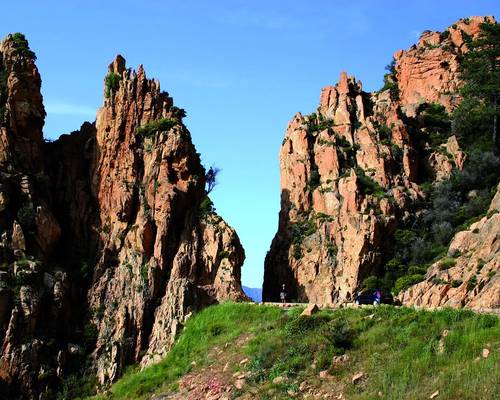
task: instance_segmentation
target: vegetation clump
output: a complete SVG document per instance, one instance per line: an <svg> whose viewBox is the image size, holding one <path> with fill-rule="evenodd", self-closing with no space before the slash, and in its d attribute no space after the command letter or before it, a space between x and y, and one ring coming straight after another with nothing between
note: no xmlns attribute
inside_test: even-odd
<svg viewBox="0 0 500 400"><path fill-rule="evenodd" d="M172 106L170 109L170 111L173 117L181 121L187 115L185 109L177 107L178 106Z"/></svg>
<svg viewBox="0 0 500 400"><path fill-rule="evenodd" d="M384 91L389 90L390 96L393 101L399 100L399 86L397 81L396 72L396 60L393 58L390 64L389 64L384 68L389 72L384 75L384 84L380 91Z"/></svg>
<svg viewBox="0 0 500 400"><path fill-rule="evenodd" d="M179 123L176 120L167 118L161 118L161 119L148 123L136 129L135 134L140 137L145 138L150 138L154 136L158 132L164 132L168 131L173 127Z"/></svg>
<svg viewBox="0 0 500 400"><path fill-rule="evenodd" d="M376 197L385 197L385 191L382 186L375 181L370 177L366 175L364 170L360 167L356 167L355 170L360 187L362 193L366 195L373 195Z"/></svg>
<svg viewBox="0 0 500 400"><path fill-rule="evenodd" d="M481 32L476 40L468 42L467 46L469 50L464 56L460 65L461 71L461 78L465 83L460 91L464 101L454 110L454 120L456 132L468 143L472 143L478 140L478 135L482 136L484 141L486 135L490 136L491 149L497 154L500 150L500 145L498 129L498 122L500 114L500 23L482 23Z"/></svg>
<svg viewBox="0 0 500 400"><path fill-rule="evenodd" d="M313 169L312 168L308 182L308 188L311 192L315 190L320 184L320 177L319 172L317 168Z"/></svg>
<svg viewBox="0 0 500 400"><path fill-rule="evenodd" d="M37 57L36 56L34 52L29 48L29 44L27 40L24 35L24 34L18 32L13 34L12 33L11 39L12 38L13 43L17 53L33 61L35 61Z"/></svg>
<svg viewBox="0 0 500 400"><path fill-rule="evenodd" d="M114 93L118 90L119 86L119 83L122 79L120 75L116 73L112 72L111 72L106 76L105 81L105 97L108 98L110 97L112 93Z"/></svg>
<svg viewBox="0 0 500 400"><path fill-rule="evenodd" d="M302 255L301 245L305 237L309 236L316 232L317 228L315 223L313 219L309 219L305 217L292 224L292 254L295 259L301 259Z"/></svg>
<svg viewBox="0 0 500 400"><path fill-rule="evenodd" d="M450 116L443 105L436 103L425 103L419 108L421 122L425 128L424 129L428 134L432 150L436 150L438 146L445 142L451 134L451 129L452 121Z"/></svg>
<svg viewBox="0 0 500 400"><path fill-rule="evenodd" d="M199 218L203 220L207 218L207 217L215 212L215 208L212 201L211 200L208 196L205 196L200 203L198 211Z"/></svg>

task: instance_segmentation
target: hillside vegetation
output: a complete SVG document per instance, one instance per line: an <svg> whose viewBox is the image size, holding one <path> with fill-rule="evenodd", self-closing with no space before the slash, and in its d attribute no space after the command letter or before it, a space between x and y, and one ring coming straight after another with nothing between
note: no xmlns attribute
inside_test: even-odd
<svg viewBox="0 0 500 400"><path fill-rule="evenodd" d="M204 398L208 394L214 398L291 399L317 395L343 399L426 399L438 391L437 399L491 399L500 397L500 385L496 372L499 366L500 324L498 316L448 309L429 311L383 306L374 308L322 310L311 316L300 316L302 309L298 307L286 311L281 308L244 303L225 303L204 309L189 320L172 350L163 361L142 371L131 369L107 393L93 399L131 399ZM363 376L353 383L353 377L361 371Z"/></svg>

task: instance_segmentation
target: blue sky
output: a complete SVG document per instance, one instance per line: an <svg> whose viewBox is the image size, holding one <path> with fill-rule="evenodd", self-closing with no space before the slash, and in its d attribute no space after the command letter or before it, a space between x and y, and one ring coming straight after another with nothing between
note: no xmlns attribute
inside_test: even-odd
<svg viewBox="0 0 500 400"><path fill-rule="evenodd" d="M365 90L376 90L381 86L384 67L397 49L409 47L424 29L441 30L461 17L476 15L499 15L500 2L483 0L359 1L311 0L307 1L247 0L204 1L174 0L121 1L75 0L70 1L32 0L27 1L10 1L2 5L1 36L18 31L25 33L38 58L38 64L43 80L42 90L48 115L44 131L46 137L53 138L79 128L84 120L93 120L103 98L103 80L108 65L119 52L126 58L128 66L135 68L142 62L148 75L160 80L162 89L169 92L177 105L186 109L188 116L185 120L205 166L215 165L221 168L220 183L212 195L217 210L237 231L246 250L247 258L243 270L243 284L255 287L261 286L264 258L277 228L279 205L279 172L278 153L287 123L296 112L310 113L317 108L321 87L334 83L343 69L363 82Z"/></svg>

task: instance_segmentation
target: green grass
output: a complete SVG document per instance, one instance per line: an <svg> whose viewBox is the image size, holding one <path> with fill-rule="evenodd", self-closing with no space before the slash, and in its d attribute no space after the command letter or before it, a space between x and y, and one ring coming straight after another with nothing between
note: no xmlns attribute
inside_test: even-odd
<svg viewBox="0 0 500 400"><path fill-rule="evenodd" d="M372 399L381 391L384 395L384 399L419 399L428 398L434 391L439 390L439 399L482 399L499 397L500 389L496 373L499 365L498 347L500 343L500 325L498 317L489 315L478 315L468 311L457 311L449 309L437 311L415 311L408 309L383 307L375 310L376 318L363 321L359 326L360 332L354 343L354 359L364 368L369 376L361 392L352 386L348 398L357 399ZM494 350L489 358L473 361L480 356L483 347L488 345ZM444 342L443 353L439 351L440 339ZM449 335L442 339L442 334L445 329L450 331Z"/></svg>
<svg viewBox="0 0 500 400"><path fill-rule="evenodd" d="M167 388L175 384L177 380L191 369L191 363L195 360L198 366L202 366L206 361L205 357L209 349L214 346L226 343L236 338L245 332L253 332L260 329L276 320L282 311L273 307L257 306L250 303L239 304L229 303L219 305L206 308L197 314L187 322L184 330L171 351L161 362L139 372L136 367L131 369L111 388L111 399L134 399L146 397L150 393L161 388ZM107 397L96 397L98 399Z"/></svg>
<svg viewBox="0 0 500 400"><path fill-rule="evenodd" d="M497 398L500 394L500 383L496 374L499 366L500 322L497 316L447 309L436 311L427 311L385 306L356 309L323 310L310 317L300 316L301 308L295 308L287 312L277 308L247 304L226 303L205 309L190 319L175 346L163 361L140 372L132 370L111 387L110 399L126 399L149 398L151 393L175 388L177 379L190 370L192 361L196 361L197 368L203 368L208 350L212 347L234 340L243 333L252 332L253 336L244 349L234 349L233 345L225 351L243 351L250 360L247 369L252 372L248 384L256 398L267 398L269 387L276 391L273 398L288 399L288 390L296 390L297 385L303 380L321 385L328 384L317 379L318 371L328 368L334 377L332 385L343 382L346 399L375 399L382 393L384 399L427 399L434 391L439 390L439 399L482 399ZM332 356L347 352L351 360L341 367L331 367ZM367 376L361 385L351 385L350 377L361 369ZM489 347L491 351L489 358L480 358L483 347ZM276 376L285 377L285 382L275 386L272 382ZM442 335L445 330L449 331L449 335Z"/></svg>

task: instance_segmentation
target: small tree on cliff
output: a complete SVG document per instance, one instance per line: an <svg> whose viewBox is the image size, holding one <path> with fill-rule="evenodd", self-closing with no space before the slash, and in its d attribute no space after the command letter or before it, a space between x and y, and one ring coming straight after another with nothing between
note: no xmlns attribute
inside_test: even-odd
<svg viewBox="0 0 500 400"><path fill-rule="evenodd" d="M208 195L214 188L217 184L217 177L220 171L219 167L211 166L207 172L205 176L206 188L206 194Z"/></svg>
<svg viewBox="0 0 500 400"><path fill-rule="evenodd" d="M479 37L468 44L469 51L464 56L461 66L461 79L465 82L461 92L463 99L462 105L455 112L455 119L457 130L462 136L467 135L468 131L473 135L477 135L478 123L486 121L486 127L490 130L494 149L497 153L499 149L498 118L500 114L499 102L500 98L500 27L498 23L482 23L481 28L481 33Z"/></svg>

